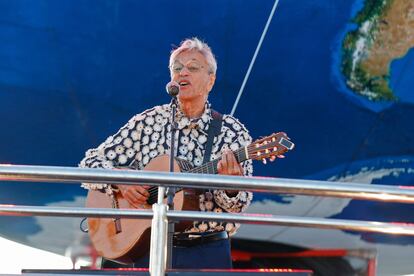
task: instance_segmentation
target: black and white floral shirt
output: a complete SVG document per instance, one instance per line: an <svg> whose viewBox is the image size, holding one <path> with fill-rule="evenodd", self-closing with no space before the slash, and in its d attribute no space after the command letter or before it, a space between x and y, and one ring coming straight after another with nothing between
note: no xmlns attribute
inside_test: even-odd
<svg viewBox="0 0 414 276"><path fill-rule="evenodd" d="M115 167L132 165L138 169L142 169L155 157L169 153L171 131L169 122L170 118L170 107L168 103L145 111L133 117L115 134L107 138L105 142L94 149L87 150L85 158L80 162L79 167L100 168L110 169ZM188 161L196 167L202 165L207 138L207 132L212 118L210 104L206 103L205 111L200 118L191 120L178 110L176 119L178 123L178 131L176 131L175 148L177 157ZM210 190L201 194L199 198L199 206L201 211L218 212L243 212L250 204L253 196L251 192L245 191L240 191L233 197L229 197L224 190ZM251 137L245 127L236 119L229 115L223 115L223 121L221 132L214 140L210 160L220 158L222 150L229 148L233 151L252 142ZM231 235L235 233L239 225L231 222L211 222L199 221L193 223L193 227L186 230L186 232L210 232L226 230ZM114 191L111 185L83 183L82 188L105 190L110 197ZM242 163L242 167L246 176L251 176L253 169L251 159Z"/></svg>

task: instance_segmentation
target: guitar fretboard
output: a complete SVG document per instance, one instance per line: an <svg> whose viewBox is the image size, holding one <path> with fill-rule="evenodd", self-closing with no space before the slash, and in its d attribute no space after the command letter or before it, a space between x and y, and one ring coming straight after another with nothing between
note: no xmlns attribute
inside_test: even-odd
<svg viewBox="0 0 414 276"><path fill-rule="evenodd" d="M191 173L199 173L212 174L216 174L218 173L217 169L217 165L220 160L221 160L221 155L219 158L201 165L201 166L196 167L184 172ZM233 152L235 156L238 163L240 163L246 160L247 160L246 152L244 147L241 148Z"/></svg>
<svg viewBox="0 0 414 276"><path fill-rule="evenodd" d="M203 164L202 165L188 170L184 170L183 172L190 173L214 174L218 173L217 167L218 163L221 159L221 155L219 158ZM233 151L233 153L238 163L245 162L248 158L248 156L246 156L246 147L242 147L237 150ZM158 196L158 187L152 187L148 189L150 195L147 201L149 204L153 204L157 202ZM177 189L176 192L178 192L182 190L183 189Z"/></svg>

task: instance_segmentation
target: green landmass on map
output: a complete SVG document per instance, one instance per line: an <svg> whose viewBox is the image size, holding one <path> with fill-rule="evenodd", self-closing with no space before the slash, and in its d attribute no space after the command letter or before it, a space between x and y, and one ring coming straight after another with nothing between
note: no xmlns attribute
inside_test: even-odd
<svg viewBox="0 0 414 276"><path fill-rule="evenodd" d="M363 8L358 13L352 20L357 26L357 29L347 33L342 44L342 61L341 68L342 72L345 77L347 86L357 94L363 96L372 101L391 101L398 100L389 85L390 75L390 65L392 61L405 55L410 48L414 46L414 1L398 0L365 0Z"/></svg>

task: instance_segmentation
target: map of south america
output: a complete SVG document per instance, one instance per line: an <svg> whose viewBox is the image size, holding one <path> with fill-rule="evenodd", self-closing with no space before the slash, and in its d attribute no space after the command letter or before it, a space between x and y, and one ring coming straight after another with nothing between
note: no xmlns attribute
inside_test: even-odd
<svg viewBox="0 0 414 276"><path fill-rule="evenodd" d="M364 97L371 101L396 101L398 98L390 86L391 62L406 55L409 50L414 47L414 1L400 0L365 0L362 8L352 20L357 26L357 28L347 33L342 43L342 54L341 71L345 77L347 86L355 93Z"/></svg>

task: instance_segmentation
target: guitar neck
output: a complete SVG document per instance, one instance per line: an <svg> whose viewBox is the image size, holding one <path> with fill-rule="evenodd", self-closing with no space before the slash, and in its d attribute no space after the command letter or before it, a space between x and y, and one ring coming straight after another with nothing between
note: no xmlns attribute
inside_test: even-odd
<svg viewBox="0 0 414 276"><path fill-rule="evenodd" d="M266 137L259 139L247 146L242 147L237 150L232 151L238 163L241 163L249 159L258 160L262 160L265 164L266 158L274 158L279 155L281 155L288 151L293 149L295 145L289 139L284 132L278 132ZM218 174L217 165L221 158L221 156L217 159L206 163L194 168L187 170L186 169L182 172L194 173L213 174ZM158 191L157 187L153 187L149 189L150 197L148 201L149 204L156 202L157 195ZM183 190L179 188L177 192Z"/></svg>
<svg viewBox="0 0 414 276"><path fill-rule="evenodd" d="M193 168L186 172L193 173L216 174L218 173L217 169L217 165L220 160L221 160L221 155L219 158L212 161L206 163L198 167ZM241 163L247 160L248 160L248 156L246 156L247 151L247 147L242 147L237 150L233 151L232 151L238 163Z"/></svg>

